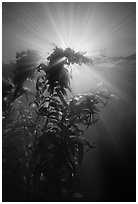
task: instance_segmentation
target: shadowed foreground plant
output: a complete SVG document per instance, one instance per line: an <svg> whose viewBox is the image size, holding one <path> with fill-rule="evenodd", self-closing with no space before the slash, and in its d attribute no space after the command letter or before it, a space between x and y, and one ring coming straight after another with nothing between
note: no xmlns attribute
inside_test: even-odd
<svg viewBox="0 0 138 204"><path fill-rule="evenodd" d="M91 125L97 122L101 105L105 106L110 98L108 93L103 91L99 92L92 92L88 94L80 94L68 99L67 90L72 93L70 85L71 70L73 69L73 64L80 65L86 64L88 65L92 65L92 60L84 56L84 53L77 53L69 48L63 50L56 47L51 55L47 59L49 64L45 65L43 63L36 67L31 64L31 68L28 66L28 60L24 67L18 63L19 67L15 77L13 83L6 85L6 80L4 85L3 98L8 96L9 103L3 103L3 110L7 111L9 106L11 108L20 95L24 94L24 92L17 93L17 87L23 87L23 82L35 73L36 79L36 92L34 101L31 101L28 108L20 113L9 131L13 136L17 128L20 129L20 133L24 139L24 146L25 156L18 162L22 165L25 165L25 171L23 175L23 188L26 196L26 200L39 201L67 201L76 199L83 196L79 194L80 170L81 165L84 155L84 149L94 147L84 138L84 132L81 127L83 126L87 128ZM25 52L22 52L23 55L17 56L17 60L24 59ZM4 137L6 137L7 132L3 132ZM6 131L7 123L6 125L3 131Z"/></svg>

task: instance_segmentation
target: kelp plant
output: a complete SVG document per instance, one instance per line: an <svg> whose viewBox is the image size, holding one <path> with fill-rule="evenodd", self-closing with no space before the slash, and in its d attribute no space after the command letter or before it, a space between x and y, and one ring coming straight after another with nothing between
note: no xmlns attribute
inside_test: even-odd
<svg viewBox="0 0 138 204"><path fill-rule="evenodd" d="M99 92L92 92L88 94L82 94L74 95L70 85L73 64L80 65L80 69L83 64L92 65L92 60L84 56L85 53L76 52L69 48L63 49L56 47L48 58L48 64L41 63L38 67L36 62L39 58L35 52L32 56L30 51L17 53L16 60L17 65L13 82L10 80L3 80L3 138L7 138L6 135L21 134L25 137L24 149L26 153L23 160L19 160L19 165L25 163L25 169L23 177L23 189L25 189L26 200L37 201L67 201L83 197L79 192L80 183L80 169L84 154L84 149L94 147L85 138L82 126L87 128L98 120L99 108L106 105L110 97L108 93L103 91ZM14 105L21 95L25 94L29 95L28 91L23 86L24 82L27 78L31 78L35 75L36 83L36 91L34 100L30 102L27 110L22 111L19 108L16 119L12 125L8 124L7 119L9 115L13 114L13 110L18 110ZM68 100L68 92L73 96ZM33 116L34 112L36 117ZM31 59L30 61L25 59Z"/></svg>

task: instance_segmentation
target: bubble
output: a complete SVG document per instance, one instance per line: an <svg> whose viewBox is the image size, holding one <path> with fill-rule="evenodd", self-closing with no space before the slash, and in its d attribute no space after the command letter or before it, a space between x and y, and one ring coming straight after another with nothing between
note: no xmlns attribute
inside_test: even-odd
<svg viewBox="0 0 138 204"><path fill-rule="evenodd" d="M117 95L113 94L111 94L111 98L113 98L117 100L119 100L119 97Z"/></svg>
<svg viewBox="0 0 138 204"><path fill-rule="evenodd" d="M37 104L34 102L32 102L31 104L30 102L30 106L29 104L30 108L35 109L33 108L37 108Z"/></svg>
<svg viewBox="0 0 138 204"><path fill-rule="evenodd" d="M104 84L102 82L98 82L97 85L98 86L102 86Z"/></svg>

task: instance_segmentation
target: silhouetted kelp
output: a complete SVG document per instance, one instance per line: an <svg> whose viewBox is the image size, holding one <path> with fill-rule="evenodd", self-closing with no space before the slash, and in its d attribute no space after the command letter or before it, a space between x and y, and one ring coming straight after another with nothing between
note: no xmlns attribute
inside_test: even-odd
<svg viewBox="0 0 138 204"><path fill-rule="evenodd" d="M80 94L68 99L67 90L73 93L70 86L71 70L73 68L73 64L82 65L92 65L92 60L84 56L85 53L77 53L73 50L69 48L64 50L60 48L56 47L52 53L47 59L49 64L45 65L44 63L39 64L40 57L36 51L30 51L17 53L16 58L16 68L14 72L14 80L3 79L3 164L3 174L12 176L12 173L18 171L18 169L23 168L22 177L21 181L19 185L25 201L73 201L82 199L82 194L79 193L79 181L80 169L84 154L84 148L87 147L88 149L94 147L84 138L84 132L81 127L82 125L87 128L91 125L97 122L100 111L101 105L105 106L112 95L105 91L97 92L92 92L88 94ZM29 105L27 106L21 102L20 98L24 93L29 95L28 91L24 87L24 82L29 78L33 78L35 75L36 81L36 92L33 101L29 101ZM15 147L20 152L15 167L10 171L6 171L7 156L8 152L13 151ZM11 141L18 137L22 142L12 149L10 140ZM15 120L11 119L16 111Z"/></svg>

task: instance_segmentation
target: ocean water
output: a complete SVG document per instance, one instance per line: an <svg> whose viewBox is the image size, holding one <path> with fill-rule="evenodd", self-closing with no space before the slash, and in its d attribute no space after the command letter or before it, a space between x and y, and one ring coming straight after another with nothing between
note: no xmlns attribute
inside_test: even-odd
<svg viewBox="0 0 138 204"><path fill-rule="evenodd" d="M94 126L89 128L86 132L86 136L91 142L95 144L95 148L85 154L85 158L82 167L82 188L89 202L90 201L100 202L105 201L115 202L122 201L126 202L129 201L135 201L136 197L136 129L136 66L135 62L125 61L114 64L111 64L112 66L107 67L103 65L99 69L99 75L101 75L109 85L108 88L112 89L117 96L118 96L118 100L114 100L106 107L101 111L101 115L99 120Z"/></svg>

